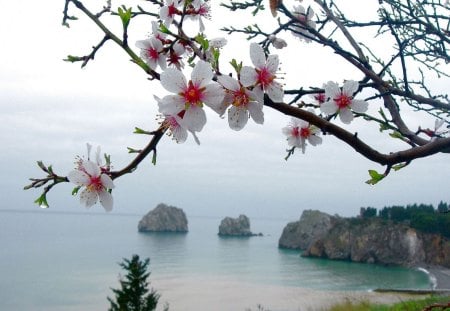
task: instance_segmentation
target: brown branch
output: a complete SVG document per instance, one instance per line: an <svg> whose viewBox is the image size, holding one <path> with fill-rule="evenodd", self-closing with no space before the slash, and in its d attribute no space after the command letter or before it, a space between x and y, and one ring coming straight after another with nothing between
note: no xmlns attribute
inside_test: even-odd
<svg viewBox="0 0 450 311"><path fill-rule="evenodd" d="M146 147L139 152L135 159L122 169L118 171L111 171L110 174L111 178L114 179L119 177L128 173L132 173L143 160L152 152L156 153L156 147L159 142L166 131L167 130L167 126L163 124L156 131L152 132L153 137Z"/></svg>
<svg viewBox="0 0 450 311"><path fill-rule="evenodd" d="M368 145L360 139L358 137L357 133L352 133L312 113L284 103L275 103L266 96L265 99L265 105L270 107L284 114L302 119L318 127L324 132L332 135L346 143L363 156L368 159L379 164L391 166L397 164L411 161L420 158L429 156L441 152L447 151L450 147L450 138L444 138L436 139L418 147L414 147L406 150L391 153L387 154L383 154Z"/></svg>

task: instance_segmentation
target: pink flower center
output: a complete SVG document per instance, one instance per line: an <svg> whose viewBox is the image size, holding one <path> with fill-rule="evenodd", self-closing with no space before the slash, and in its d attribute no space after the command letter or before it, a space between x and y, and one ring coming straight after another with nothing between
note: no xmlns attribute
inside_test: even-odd
<svg viewBox="0 0 450 311"><path fill-rule="evenodd" d="M98 192L102 190L104 187L101 180L100 176L91 176L90 178L90 182L88 186L87 187L90 191L94 191Z"/></svg>
<svg viewBox="0 0 450 311"><path fill-rule="evenodd" d="M351 103L351 97L350 97L346 95L341 93L338 97L334 98L334 100L336 104L340 109L348 107Z"/></svg>
<svg viewBox="0 0 450 311"><path fill-rule="evenodd" d="M189 81L187 89L184 91L183 96L186 102L186 103L193 104L197 104L202 102L203 94L203 89L193 84L192 81Z"/></svg>
<svg viewBox="0 0 450 311"><path fill-rule="evenodd" d="M232 91L233 96L234 96L232 104L233 105L237 107L241 106L245 106L249 103L250 99L244 89L240 88L242 89L240 89L236 91Z"/></svg>
<svg viewBox="0 0 450 311"><path fill-rule="evenodd" d="M270 73L266 67L264 67L260 69L256 69L257 75L257 83L261 84L264 87L270 85L275 78L275 76L271 73Z"/></svg>
<svg viewBox="0 0 450 311"><path fill-rule="evenodd" d="M180 63L181 57L173 51L171 51L169 55L168 62L171 65L179 65Z"/></svg>
<svg viewBox="0 0 450 311"><path fill-rule="evenodd" d="M309 127L300 128L298 127L294 127L291 132L292 136L297 137L307 138L311 135L311 131L310 131Z"/></svg>
<svg viewBox="0 0 450 311"><path fill-rule="evenodd" d="M313 97L321 104L325 102L325 94L323 93L318 93L320 94L317 94Z"/></svg>
<svg viewBox="0 0 450 311"><path fill-rule="evenodd" d="M304 138L308 138L311 134L311 132L309 128L310 127L305 127L307 128L301 128L300 131L300 136Z"/></svg>
<svg viewBox="0 0 450 311"><path fill-rule="evenodd" d="M153 48L149 48L148 50L147 48L147 55L150 59L157 60L159 56L159 54L157 50Z"/></svg>
<svg viewBox="0 0 450 311"><path fill-rule="evenodd" d="M172 5L168 6L168 13L169 17L173 17L176 13L177 14L178 11L174 4L170 4Z"/></svg>

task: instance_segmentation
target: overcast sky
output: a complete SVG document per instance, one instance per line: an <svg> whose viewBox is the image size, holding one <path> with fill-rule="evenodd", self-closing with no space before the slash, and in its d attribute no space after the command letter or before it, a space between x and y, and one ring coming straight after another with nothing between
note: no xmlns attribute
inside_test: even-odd
<svg viewBox="0 0 450 311"><path fill-rule="evenodd" d="M153 94L163 97L167 93L155 82L149 82L143 72L129 61L129 57L110 42L87 68L61 61L69 54L84 55L103 37L86 19L71 23L70 29L60 26L64 1L0 1L3 13L0 23L2 46L0 53L0 138L2 145L0 156L0 209L39 209L33 202L40 194L40 190L21 190L29 177L42 177L41 173L35 164L38 159L52 165L57 173L66 174L71 170L76 155L86 155L86 142L102 146L102 151L111 154L114 168L120 169L132 159L125 147L143 148L148 138L132 134L135 126L150 130L155 129L157 109ZM368 161L341 142L326 135L322 145L317 147L308 146L305 155L298 151L286 163L284 159L287 145L281 130L290 119L265 107L265 125L256 125L251 120L241 132L235 132L228 128L227 121L208 111L208 123L199 135L202 144L198 147L190 137L185 144L178 145L168 138L163 139L158 148L157 166L153 166L148 158L135 173L116 180L114 213L134 213L143 214L161 202L183 208L190 215L236 216L241 213L256 217L271 217L296 220L304 209L317 209L346 216L357 214L361 206L381 207L394 204L425 203L437 204L441 200L449 202L450 163L448 155L438 155L412 163L409 167L392 174L378 185L370 186L363 182L368 179L368 168L383 171L382 167ZM286 34L289 45L281 54L281 70L286 73L286 83L291 87L319 85L329 80L357 79L346 66L337 65L334 58L321 50L314 49ZM71 194L72 185L66 184L54 188L47 198L54 211L76 211L84 209ZM242 59L249 66L248 42L238 36L238 44L223 55ZM394 145L374 129L366 134L372 145L383 148ZM150 30L143 22L134 27L130 41L143 39ZM102 206L95 205L92 212L103 212ZM357 129L362 123L356 122L351 128ZM268 12L263 17L273 23ZM423 125L432 126L432 119ZM218 21L213 25L226 23Z"/></svg>

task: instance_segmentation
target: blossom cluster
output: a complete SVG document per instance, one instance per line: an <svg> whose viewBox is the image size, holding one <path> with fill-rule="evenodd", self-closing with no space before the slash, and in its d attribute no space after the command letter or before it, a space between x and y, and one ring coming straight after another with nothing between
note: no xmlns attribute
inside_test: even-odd
<svg viewBox="0 0 450 311"><path fill-rule="evenodd" d="M245 127L250 118L257 124L264 124L264 114L263 109L265 96L275 103L284 101L284 92L278 73L280 63L278 55L266 54L262 46L252 42L249 49L252 66L234 66L236 77L219 72L218 60L221 50L228 42L223 38L207 39L201 34L205 29L203 19L210 16L210 6L207 0L165 0L159 11L159 22L152 22L152 31L148 39L136 41L136 47L140 49L140 55L152 71L160 71L159 79L162 86L168 93L160 98L155 96L162 119L162 123L176 142L181 143L185 142L190 132L198 144L197 133L203 129L207 121L205 106L221 116L227 113L228 126L233 130L239 131ZM90 160L90 144L87 159L78 158L75 169L68 174L69 181L77 185L76 192L83 187L79 201L87 207L92 207L98 200L108 212L112 209L113 201L111 194L114 184L110 176L110 166L101 164L99 148L95 161ZM342 122L348 124L354 119L354 113L364 113L368 107L367 102L353 98L359 87L358 82L349 80L345 82L342 88L336 83L331 81L323 85L323 92L315 94L314 98L321 113L329 117L338 116ZM281 130L290 146L305 151L307 144L314 146L322 144L321 129L307 121L296 118L292 118L289 124ZM310 8L306 9L300 5L295 5L291 13L296 19L289 28L295 36L306 42L310 42L317 24L313 21L314 11ZM199 35L194 40L172 33L170 27L178 27L186 18L199 22ZM272 34L268 36L268 42L278 49L286 47L286 42ZM192 69L189 76L184 74L185 66Z"/></svg>
<svg viewBox="0 0 450 311"><path fill-rule="evenodd" d="M206 123L206 114L204 110L205 105L220 115L224 114L228 109L228 120L230 128L234 130L242 130L250 117L258 124L264 123L263 105L265 93L272 101L281 102L284 94L282 86L276 79L276 74L279 64L278 55L270 55L266 56L261 46L253 42L250 46L250 56L253 66L243 66L238 74L239 79L224 75L217 75L214 82L214 73L210 64L204 60L200 60L196 63L188 80L178 68L168 68L161 73L160 80L162 86L171 94L158 99L159 111L164 117L164 122L175 140L180 143L186 140L188 131L192 133L196 138L195 133L201 131Z"/></svg>

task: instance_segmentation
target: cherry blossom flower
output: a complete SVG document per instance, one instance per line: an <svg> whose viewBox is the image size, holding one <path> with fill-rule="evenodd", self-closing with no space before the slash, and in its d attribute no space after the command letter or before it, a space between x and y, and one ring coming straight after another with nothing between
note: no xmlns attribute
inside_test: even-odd
<svg viewBox="0 0 450 311"><path fill-rule="evenodd" d="M263 108L263 104L256 100L256 95L251 91L244 87L240 82L233 78L228 76L223 75L218 77L218 81L226 90L226 94L223 102L226 110L226 106L231 106L228 110L228 120L230 128L237 131L242 129L247 123L249 116L258 124L263 124L264 120Z"/></svg>
<svg viewBox="0 0 450 311"><path fill-rule="evenodd" d="M311 145L315 146L322 143L322 139L320 136L319 138L320 130L317 126L311 125L306 121L293 117L292 116L290 124L282 129L283 134L287 136L288 145L294 147L301 148L303 154L304 152L308 141Z"/></svg>
<svg viewBox="0 0 450 311"><path fill-rule="evenodd" d="M341 90L337 83L330 81L324 85L325 95L328 99L328 100L320 106L322 112L327 115L332 115L338 112L340 120L344 123L349 124L354 118L352 110L357 113L363 113L367 111L368 107L368 103L363 100L357 100L353 98L353 94L358 90L359 86L358 82L351 80L347 80L343 86Z"/></svg>
<svg viewBox="0 0 450 311"><path fill-rule="evenodd" d="M307 28L316 29L316 23L312 19L314 16L314 10L309 6L306 12L305 8L301 5L295 5L292 14L297 18L301 25L295 25L291 27L293 35L302 40L308 43L312 40L310 38L312 35Z"/></svg>
<svg viewBox="0 0 450 311"><path fill-rule="evenodd" d="M101 167L100 156L100 149L97 150L96 162L90 161L89 156L91 147L88 143L88 160L80 159L78 160L76 169L70 172L67 177L69 181L80 187L85 187L80 194L80 203L89 208L99 201L106 211L111 211L113 207L113 198L109 190L114 188L113 182L109 175L105 171L110 168Z"/></svg>
<svg viewBox="0 0 450 311"><path fill-rule="evenodd" d="M225 38L221 37L216 37L218 38L213 38L209 40L209 46L212 48L222 48L226 45L228 41Z"/></svg>
<svg viewBox="0 0 450 311"><path fill-rule="evenodd" d="M276 49L281 49L285 47L287 47L287 42L284 40L275 36L276 35L271 34L268 38L269 40Z"/></svg>
<svg viewBox="0 0 450 311"><path fill-rule="evenodd" d="M195 66L191 74L191 79L188 83L182 72L174 68L169 68L162 72L160 77L160 81L162 85L166 90L176 95L167 95L162 98L159 110L161 114L174 116L185 110L184 114L180 116L182 124L187 130L194 132L201 131L206 122L206 115L203 109L204 104L216 110L221 104L225 94L223 88L217 83L212 81L213 75L212 69L209 63L199 60Z"/></svg>
<svg viewBox="0 0 450 311"><path fill-rule="evenodd" d="M194 20L198 19L200 32L204 32L205 28L202 18L210 18L210 11L211 11L209 3L203 0L194 0L192 3L193 8L194 8L193 12L188 16Z"/></svg>
<svg viewBox="0 0 450 311"><path fill-rule="evenodd" d="M184 46L180 43L178 42L173 45L173 46L169 53L168 59L167 60L169 65L171 65L179 69L184 68L184 64L182 60L185 50Z"/></svg>
<svg viewBox="0 0 450 311"><path fill-rule="evenodd" d="M327 99L325 93L315 93L310 95L319 105L323 104L326 100Z"/></svg>
<svg viewBox="0 0 450 311"><path fill-rule="evenodd" d="M136 42L136 46L141 49L141 58L143 58L152 70L156 69L158 65L163 69L167 68L166 57L163 51L163 45L160 40L154 37L150 38L145 40L141 40Z"/></svg>
<svg viewBox="0 0 450 311"><path fill-rule="evenodd" d="M168 131L168 135L172 137L177 143L184 143L188 136L188 130L183 124L183 117L185 113L185 109L176 114L170 115L163 115L163 119L162 123L166 127ZM164 111L169 110L164 107L164 104L161 99L156 96L153 97L158 101L159 110ZM190 131L194 138L197 144L200 144L198 137L196 136L194 132Z"/></svg>
<svg viewBox="0 0 450 311"><path fill-rule="evenodd" d="M244 87L248 87L254 85L253 91L255 94L259 102L263 103L264 99L264 92L275 102L282 102L284 94L284 92L281 84L276 81L276 71L278 70L279 60L278 55L270 55L266 58L262 47L255 43L250 44L250 57L255 68L244 66L240 73L240 81Z"/></svg>
<svg viewBox="0 0 450 311"><path fill-rule="evenodd" d="M160 8L159 14L161 20L166 27L169 27L172 23L176 14L181 14L180 10L178 8L180 4L178 0L166 0L166 4Z"/></svg>

